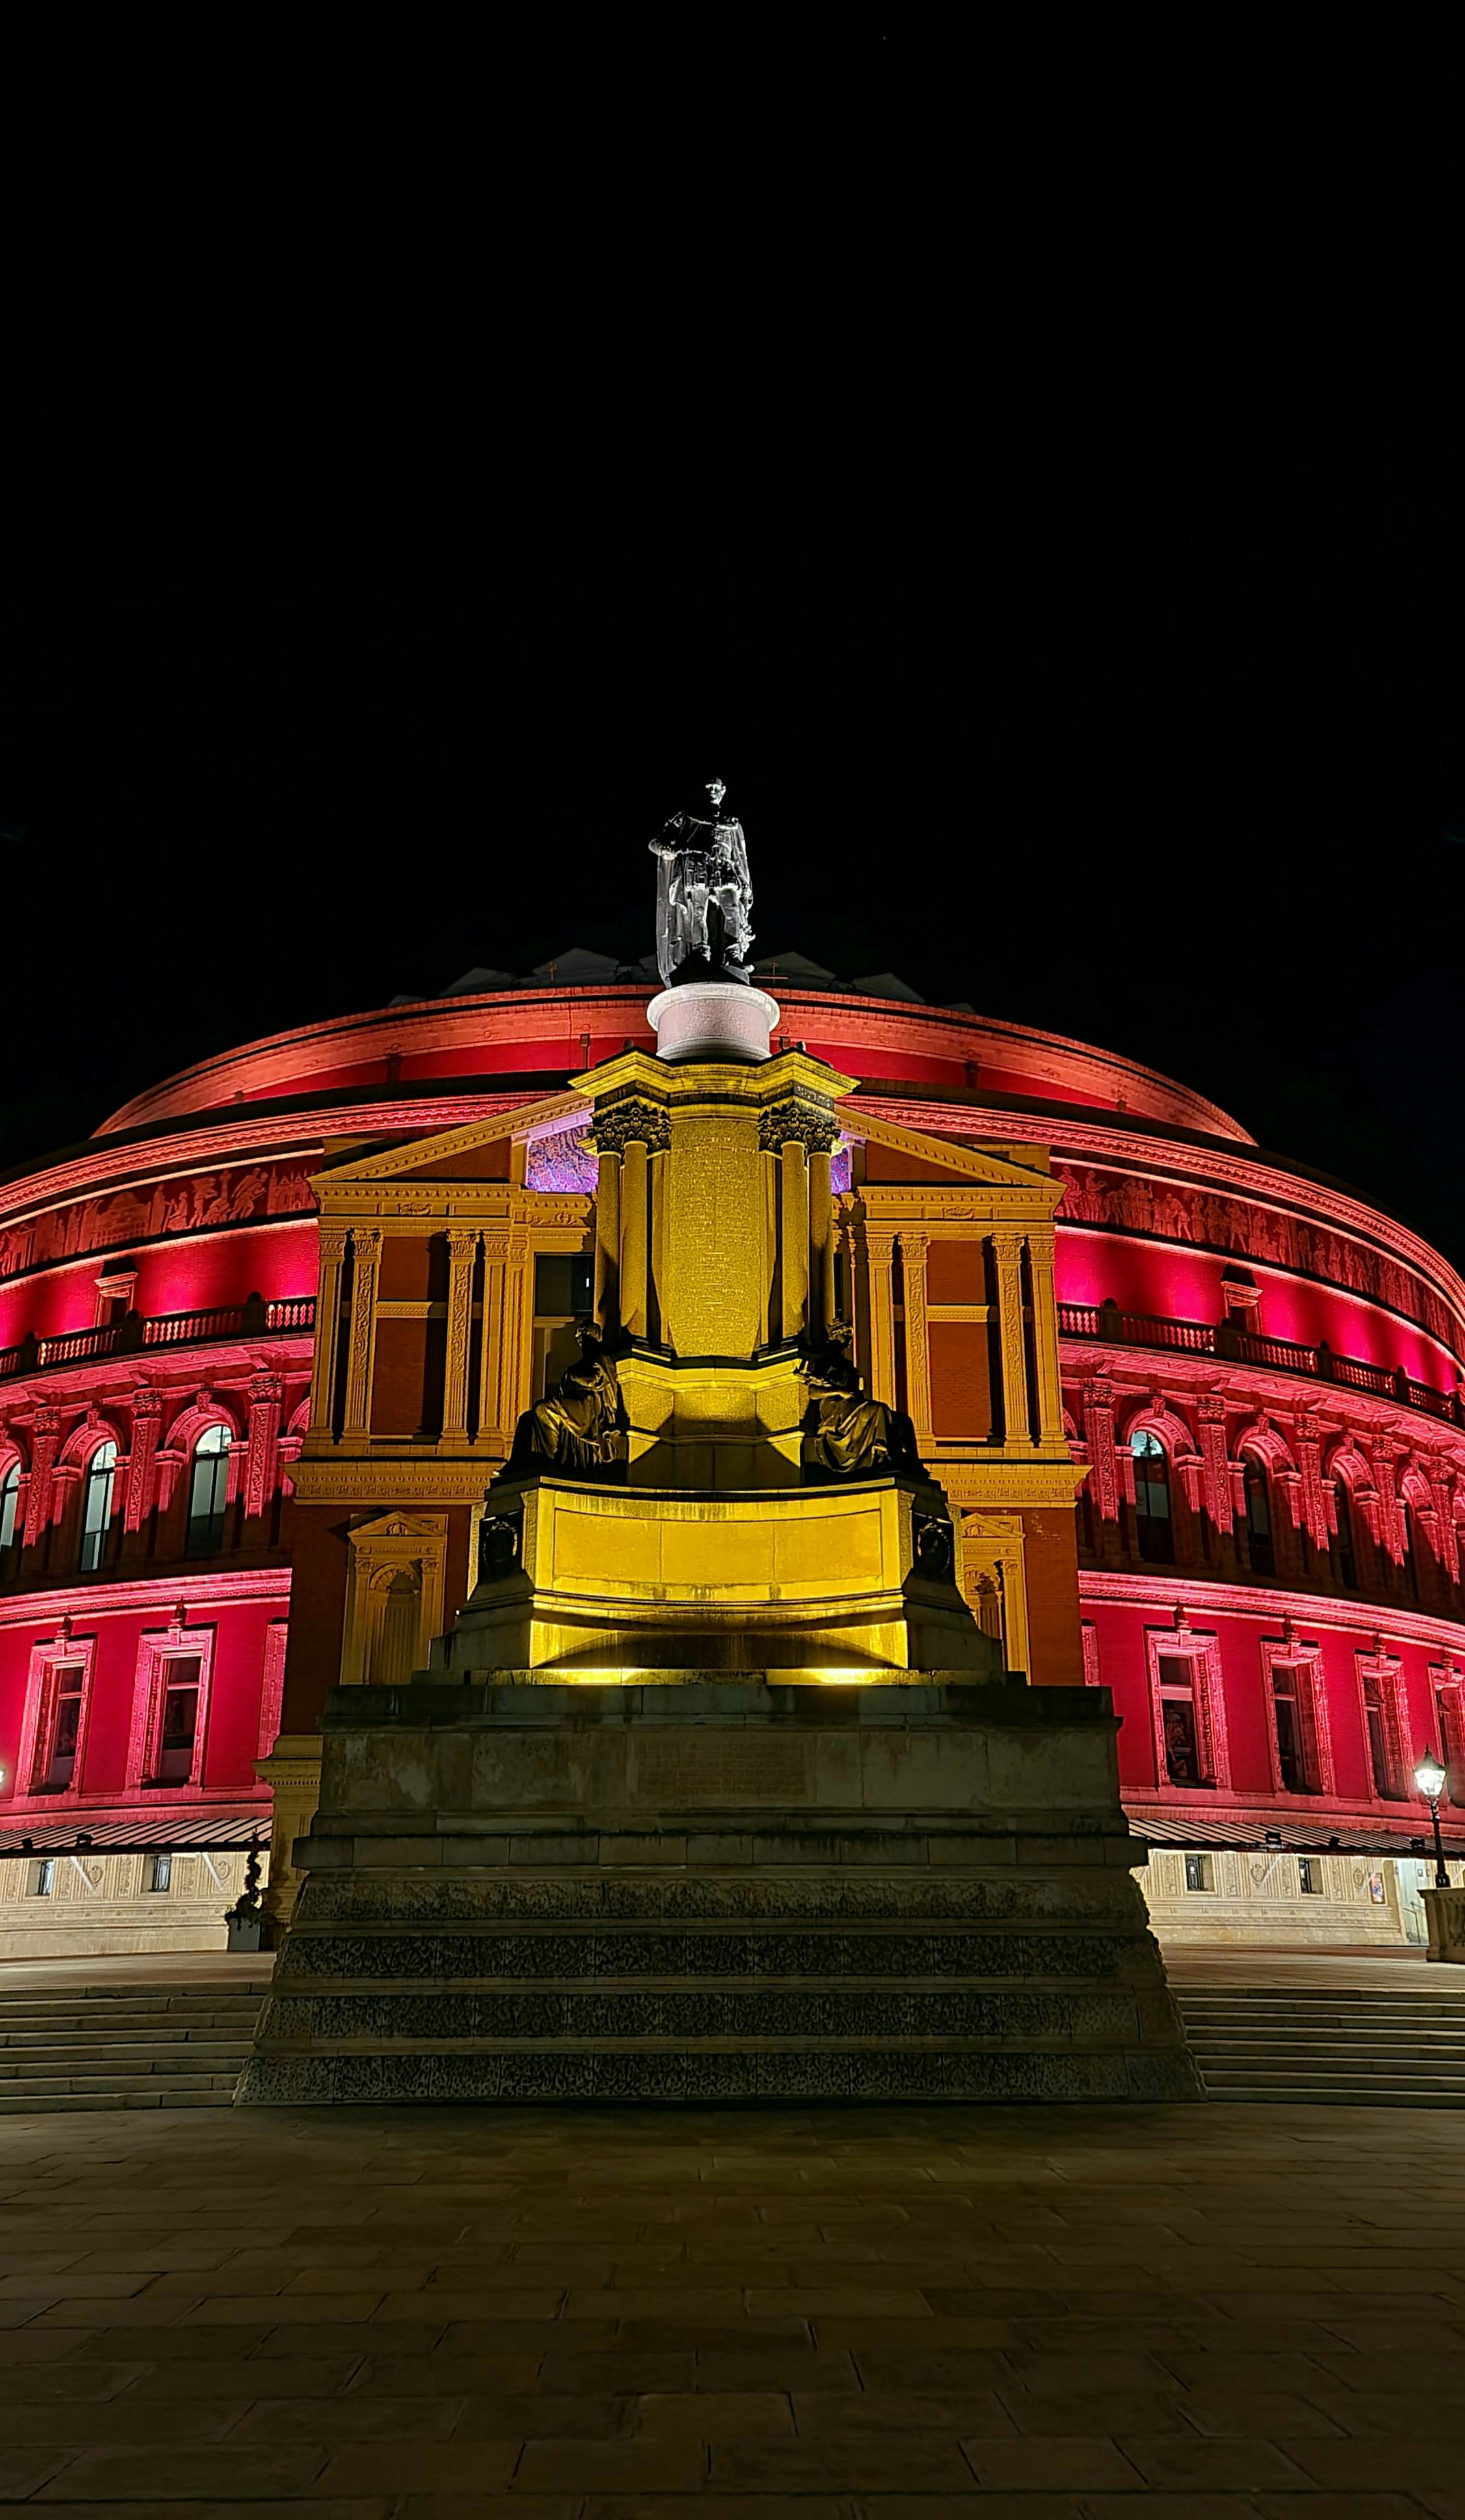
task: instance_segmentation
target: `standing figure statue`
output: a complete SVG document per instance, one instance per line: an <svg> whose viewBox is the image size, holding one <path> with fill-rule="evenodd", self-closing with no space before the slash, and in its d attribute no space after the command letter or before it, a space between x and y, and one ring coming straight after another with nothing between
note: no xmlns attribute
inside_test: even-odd
<svg viewBox="0 0 1465 2520"><path fill-rule="evenodd" d="M712 821L679 812L664 825L661 836L647 844L658 859L657 966L664 986L710 977L749 981L748 955L754 932L751 926L752 891L744 834L739 820L722 812L726 784L717 779L707 785L713 808Z"/></svg>

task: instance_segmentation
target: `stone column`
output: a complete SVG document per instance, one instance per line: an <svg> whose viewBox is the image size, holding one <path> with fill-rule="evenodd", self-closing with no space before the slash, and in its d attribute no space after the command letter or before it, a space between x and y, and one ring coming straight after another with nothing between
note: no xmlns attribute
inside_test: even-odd
<svg viewBox="0 0 1465 2520"><path fill-rule="evenodd" d="M336 1352L338 1344L341 1279L348 1233L344 1228L322 1226L319 1236L319 1282L309 1418L310 1432L330 1434Z"/></svg>
<svg viewBox="0 0 1465 2520"><path fill-rule="evenodd" d="M476 1229L450 1229L447 1328L442 1440L459 1444L466 1443L472 1278L479 1237Z"/></svg>
<svg viewBox="0 0 1465 2520"><path fill-rule="evenodd" d="M894 1230L866 1227L865 1240L867 1271L870 1332L869 1380L870 1396L888 1406L895 1406L897 1390L895 1364L893 1286Z"/></svg>
<svg viewBox="0 0 1465 2520"><path fill-rule="evenodd" d="M900 1239L904 1284L906 1370L908 1410L914 1426L918 1449L925 1457L933 1442L926 1281L926 1263L929 1236L901 1229Z"/></svg>
<svg viewBox="0 0 1465 2520"><path fill-rule="evenodd" d="M620 1280L622 1328L634 1337L646 1338L649 1244L647 1144L642 1139L630 1139L623 1148L620 1190Z"/></svg>
<svg viewBox="0 0 1465 2520"><path fill-rule="evenodd" d="M1063 1446L1064 1437L1054 1269L1054 1237L1051 1229L1029 1232L1027 1237L1033 1306L1034 1347L1037 1368L1038 1440L1043 1448Z"/></svg>
<svg viewBox="0 0 1465 2520"><path fill-rule="evenodd" d="M796 1338L806 1326L809 1307L810 1218L809 1184L805 1146L792 1138L780 1144L780 1273L781 1302L780 1336L785 1340Z"/></svg>
<svg viewBox="0 0 1465 2520"><path fill-rule="evenodd" d="M353 1227L354 1269L343 1432L346 1439L365 1440L369 1434L374 1362L377 1300L382 1236L379 1227Z"/></svg>
<svg viewBox="0 0 1465 2520"><path fill-rule="evenodd" d="M1021 1263L1024 1237L1017 1231L999 1230L991 1237L997 1265L999 1326L1001 1362L1004 1445L1032 1446L1022 1305Z"/></svg>
<svg viewBox="0 0 1465 2520"><path fill-rule="evenodd" d="M602 1330L609 1331L618 1325L620 1300L619 1155L610 1149L599 1152L596 1205L595 1316Z"/></svg>
<svg viewBox="0 0 1465 2520"><path fill-rule="evenodd" d="M835 1318L835 1244L831 1183L831 1154L828 1147L813 1148L810 1155L810 1245L811 1253L810 1327L825 1330Z"/></svg>

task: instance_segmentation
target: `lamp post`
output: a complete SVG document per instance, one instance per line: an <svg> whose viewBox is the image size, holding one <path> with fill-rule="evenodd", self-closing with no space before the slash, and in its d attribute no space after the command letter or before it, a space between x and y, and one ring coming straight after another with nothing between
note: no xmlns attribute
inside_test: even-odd
<svg viewBox="0 0 1465 2520"><path fill-rule="evenodd" d="M1439 1807L1439 1799L1447 1782L1447 1771L1428 1747L1417 1764L1413 1775L1416 1787L1429 1804L1432 1818L1435 1849L1435 1888L1446 1889L1450 1886L1443 1852Z"/></svg>

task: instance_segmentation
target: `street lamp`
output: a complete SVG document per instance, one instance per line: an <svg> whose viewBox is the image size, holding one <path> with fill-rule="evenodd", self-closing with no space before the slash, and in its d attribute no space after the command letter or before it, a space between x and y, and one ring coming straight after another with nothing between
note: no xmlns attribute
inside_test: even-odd
<svg viewBox="0 0 1465 2520"><path fill-rule="evenodd" d="M1428 1747L1415 1767L1414 1781L1417 1789L1429 1804L1432 1816L1435 1850L1435 1888L1443 1889L1450 1887L1443 1853L1439 1807L1439 1799L1447 1782L1447 1771Z"/></svg>

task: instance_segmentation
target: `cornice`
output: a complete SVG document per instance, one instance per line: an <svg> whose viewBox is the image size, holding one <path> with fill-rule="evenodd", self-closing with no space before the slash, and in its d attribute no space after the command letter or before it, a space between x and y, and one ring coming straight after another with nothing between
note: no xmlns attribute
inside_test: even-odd
<svg viewBox="0 0 1465 2520"><path fill-rule="evenodd" d="M296 1503L416 1508L481 1502L491 1478L503 1465L503 1455L484 1455L479 1459L422 1457L377 1461L354 1456L344 1459L302 1459L292 1466L290 1475Z"/></svg>
<svg viewBox="0 0 1465 2520"><path fill-rule="evenodd" d="M343 1067L462 1051L562 1041L568 1070L584 1065L577 1049L584 1036L618 1039L650 1055L656 1046L646 1017L650 984L621 983L577 988L544 987L436 999L322 1021L240 1046L160 1081L111 1115L104 1128L114 1133L194 1109L217 1109L237 1093L248 1099L296 1087L302 1093ZM1175 1079L1116 1053L1016 1022L838 989L811 990L775 978L781 1011L777 1039L790 1045L804 1038L844 1051L858 1075L862 1051L880 1048L1032 1079L1036 1089L1056 1087L1246 1143L1250 1138L1227 1112Z"/></svg>
<svg viewBox="0 0 1465 2520"><path fill-rule="evenodd" d="M1412 1268L1441 1293L1465 1327L1465 1281L1443 1256L1411 1230L1344 1192L1292 1175L1261 1158L1215 1144L1199 1147L1156 1136L1136 1134L1067 1118L1042 1133L1060 1160L1070 1156L1130 1176L1139 1170L1234 1191L1256 1203L1327 1223L1355 1240L1370 1243ZM937 1136L1033 1140L1035 1113L1000 1113L921 1102L917 1098L853 1097L848 1111L899 1117L902 1125Z"/></svg>
<svg viewBox="0 0 1465 2520"><path fill-rule="evenodd" d="M172 1615L182 1600L191 1616L213 1609L261 1601L289 1605L292 1570L288 1566L194 1576L185 1571L168 1578L150 1578L0 1596L0 1627L42 1625L67 1618L74 1627L100 1617L159 1611Z"/></svg>
<svg viewBox="0 0 1465 2520"><path fill-rule="evenodd" d="M1278 1629L1288 1616L1298 1629L1339 1628L1371 1643L1375 1636L1410 1642L1458 1657L1465 1656L1465 1625L1424 1613L1328 1596L1260 1587L1187 1568L1182 1576L1159 1577L1079 1567L1080 1607L1093 1601L1173 1613L1183 1606L1193 1628L1208 1628L1219 1617L1256 1617Z"/></svg>

